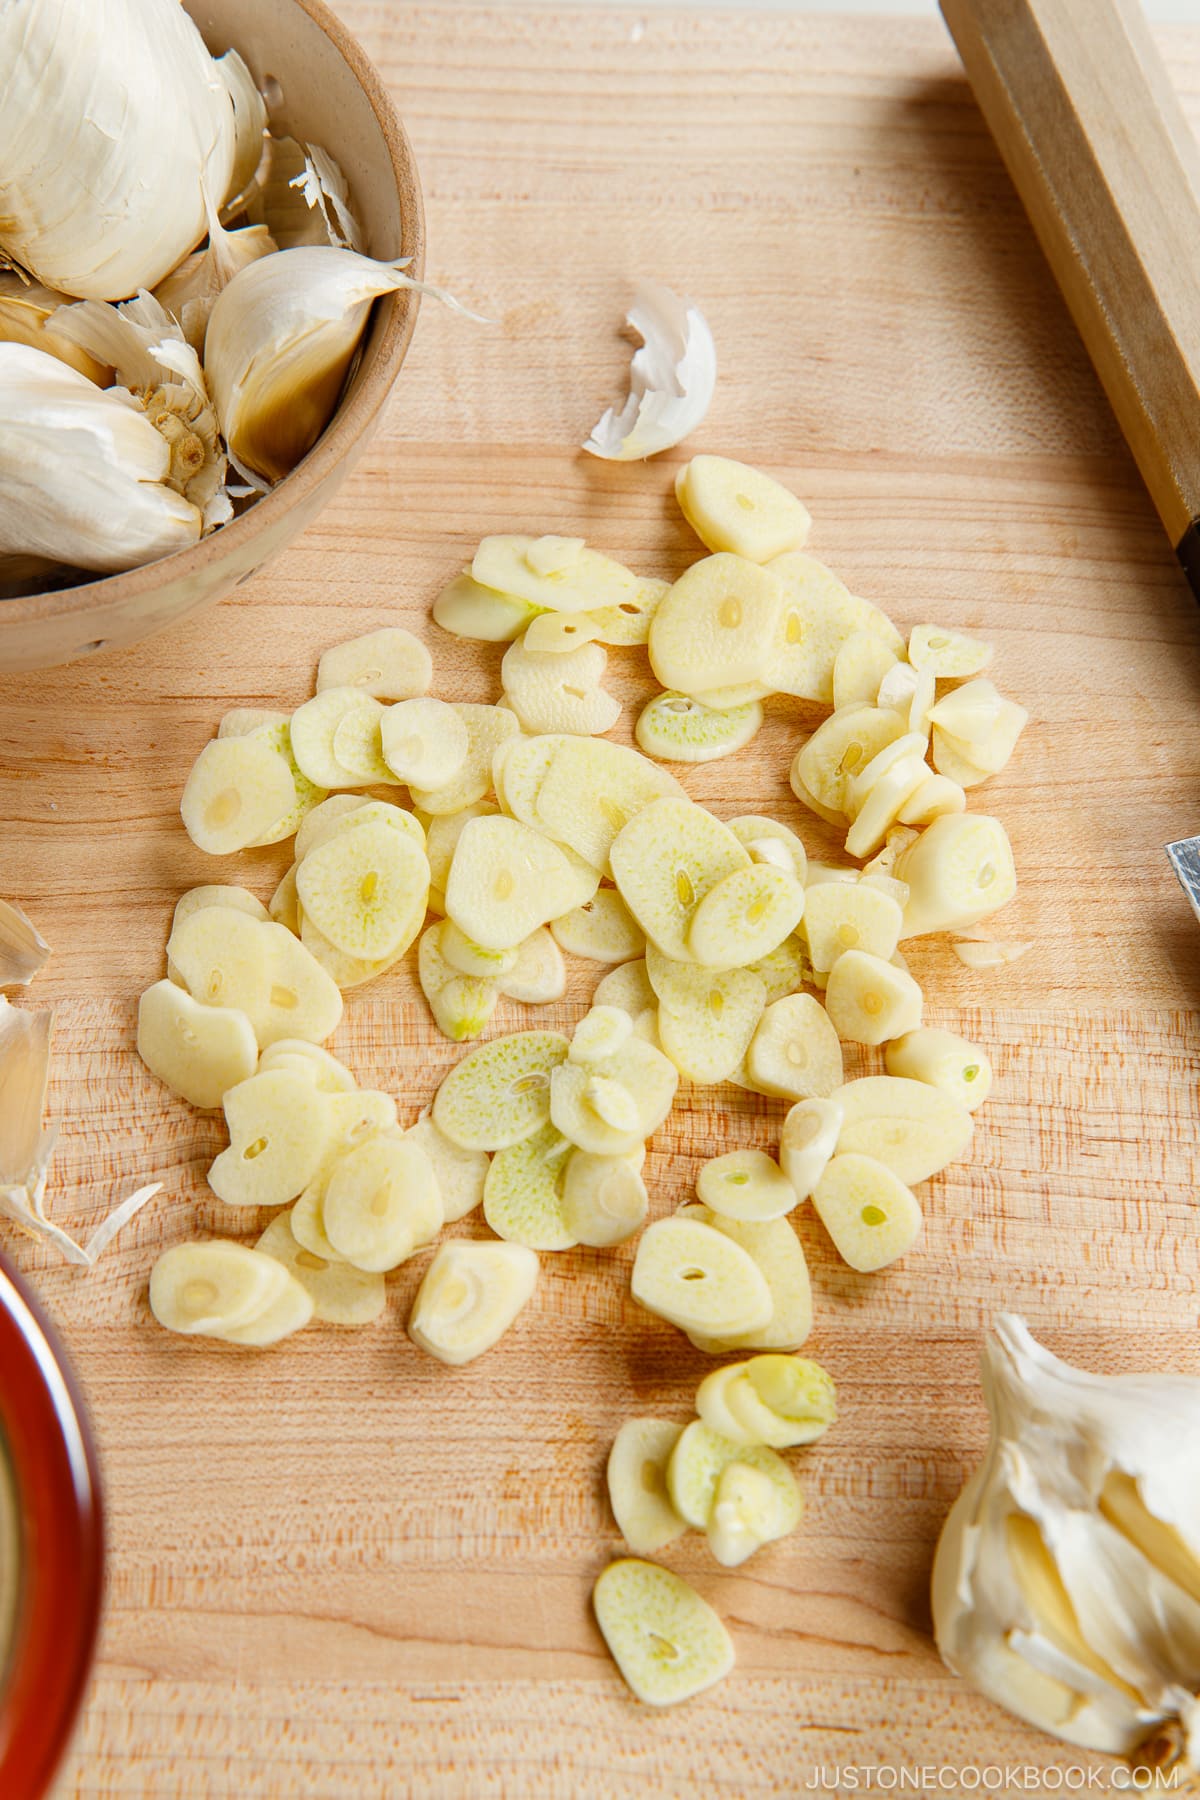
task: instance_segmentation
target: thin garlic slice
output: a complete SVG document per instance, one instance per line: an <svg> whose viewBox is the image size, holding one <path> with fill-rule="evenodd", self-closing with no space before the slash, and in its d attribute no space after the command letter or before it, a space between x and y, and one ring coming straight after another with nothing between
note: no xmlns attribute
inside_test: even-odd
<svg viewBox="0 0 1200 1800"><path fill-rule="evenodd" d="M23 910L13 903L0 899L0 988L27 985L45 964L51 954L50 949Z"/></svg>
<svg viewBox="0 0 1200 1800"><path fill-rule="evenodd" d="M606 1472L608 1495L616 1523L630 1549L639 1555L652 1554L680 1538L688 1526L675 1510L666 1488L666 1467L683 1427L661 1418L628 1419L620 1428L609 1455Z"/></svg>
<svg viewBox="0 0 1200 1800"><path fill-rule="evenodd" d="M699 1220L675 1217L657 1221L646 1229L639 1242L631 1279L632 1297L648 1310L686 1330L729 1337L767 1325L773 1306L767 1281L750 1255L731 1239Z"/></svg>
<svg viewBox="0 0 1200 1800"><path fill-rule="evenodd" d="M470 1241L458 1239L440 1244L419 1289L408 1324L409 1336L423 1349L447 1365L460 1366L487 1352L508 1329L534 1292L539 1268L537 1253L523 1245L499 1241Z"/></svg>
<svg viewBox="0 0 1200 1800"><path fill-rule="evenodd" d="M780 1165L801 1200L810 1196L836 1149L844 1120L844 1111L840 1104L827 1097L812 1097L799 1102L791 1108L785 1118L781 1132L779 1156Z"/></svg>
<svg viewBox="0 0 1200 1800"><path fill-rule="evenodd" d="M660 283L640 282L625 321L644 342L631 359L630 394L620 411L612 407L605 412L582 447L592 454L610 460L639 460L675 446L697 428L707 414L715 387L717 367L713 335L701 310Z"/></svg>
<svg viewBox="0 0 1200 1800"><path fill-rule="evenodd" d="M386 1303L386 1291L383 1275L356 1267L347 1262L333 1262L317 1255L298 1242L293 1233L289 1213L280 1213L266 1228L255 1244L255 1249L279 1262L307 1292L313 1303L313 1317L323 1322L349 1326L366 1325L381 1315Z"/></svg>
<svg viewBox="0 0 1200 1800"><path fill-rule="evenodd" d="M562 1189L567 1160L572 1150L568 1142L551 1123L517 1144L497 1151L487 1172L484 1190L484 1218L498 1237L540 1252L570 1249L577 1240L567 1224L562 1203Z"/></svg>
<svg viewBox="0 0 1200 1800"><path fill-rule="evenodd" d="M754 467L720 456L702 455L693 457L675 476L675 494L685 517L707 548L713 551L730 551L762 564L781 554L802 548L811 530L811 515L801 501L781 484Z"/></svg>
<svg viewBox="0 0 1200 1800"><path fill-rule="evenodd" d="M630 1158L596 1155L575 1148L567 1161L562 1188L562 1219L574 1241L595 1247L605 1247L628 1240L643 1226L648 1208L648 1194L640 1173Z"/></svg>
<svg viewBox="0 0 1200 1800"><path fill-rule="evenodd" d="M984 970L999 967L1019 960L1034 948L1033 941L1007 941L991 939L959 939L952 946L955 954L965 966L978 970Z"/></svg>
<svg viewBox="0 0 1200 1800"><path fill-rule="evenodd" d="M559 1033L532 1031L496 1039L468 1054L444 1079L433 1102L433 1122L444 1135L464 1150L499 1150L523 1140L546 1124L550 1116L551 1073L567 1059L569 1041Z"/></svg>
<svg viewBox="0 0 1200 1800"><path fill-rule="evenodd" d="M21 1187L28 1183L37 1164L49 1074L49 1057L53 1013L49 1010L31 1012L13 1007L0 995L0 1149L0 1187L11 1185Z"/></svg>
<svg viewBox="0 0 1200 1800"><path fill-rule="evenodd" d="M776 1162L759 1149L747 1149L730 1152L705 1162L699 1171L696 1186L700 1200L715 1213L733 1219L760 1221L779 1218L792 1211L799 1201L791 1183Z"/></svg>
<svg viewBox="0 0 1200 1800"><path fill-rule="evenodd" d="M813 1313L810 1279L802 1245L788 1217L758 1221L731 1219L698 1204L682 1209L678 1217L709 1225L749 1256L767 1284L771 1308L769 1320L741 1333L712 1335L690 1330L691 1342L705 1354L721 1354L730 1350L797 1350L811 1333Z"/></svg>
<svg viewBox="0 0 1200 1800"><path fill-rule="evenodd" d="M627 1559L608 1565L593 1588L593 1606L599 1628L623 1678L638 1699L649 1706L668 1706L690 1699L724 1677L733 1666L735 1654L731 1639L715 1611L678 1575L648 1562Z"/></svg>

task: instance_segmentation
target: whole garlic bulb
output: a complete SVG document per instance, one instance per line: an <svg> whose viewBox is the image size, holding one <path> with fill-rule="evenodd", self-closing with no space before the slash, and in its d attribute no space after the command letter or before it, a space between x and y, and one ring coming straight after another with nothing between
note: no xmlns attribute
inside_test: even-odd
<svg viewBox="0 0 1200 1800"><path fill-rule="evenodd" d="M156 285L201 241L207 228L202 188L223 202L234 172L235 114L228 84L179 0L6 0L0 8L0 246L48 287L72 296L113 300Z"/></svg>
<svg viewBox="0 0 1200 1800"><path fill-rule="evenodd" d="M985 1460L968 1482L945 1523L934 1563L932 1599L937 1646L949 1666L1013 1713L1071 1744L1128 1756L1155 1740L1144 1760L1200 1769L1200 1437L1200 1380L1166 1375L1095 1376L1073 1368L1040 1347L1017 1316L1001 1315L984 1350L981 1373L993 1431Z"/></svg>
<svg viewBox="0 0 1200 1800"><path fill-rule="evenodd" d="M101 390L71 367L38 349L0 342L0 578L4 578L6 559L35 558L109 573L129 569L193 544L202 533L202 511L167 485L172 459L172 446L124 389Z"/></svg>

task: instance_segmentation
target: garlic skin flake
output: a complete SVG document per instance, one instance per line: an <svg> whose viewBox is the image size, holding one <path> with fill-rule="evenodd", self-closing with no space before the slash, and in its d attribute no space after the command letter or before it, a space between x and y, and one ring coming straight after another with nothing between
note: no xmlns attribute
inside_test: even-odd
<svg viewBox="0 0 1200 1800"><path fill-rule="evenodd" d="M209 237L207 247L188 256L154 291L154 299L177 322L186 341L199 356L203 354L209 316L220 292L242 268L280 248L264 225L227 231L209 205Z"/></svg>
<svg viewBox="0 0 1200 1800"><path fill-rule="evenodd" d="M52 952L32 922L19 906L0 898L0 988L27 985L46 963Z"/></svg>
<svg viewBox="0 0 1200 1800"><path fill-rule="evenodd" d="M626 316L628 325L644 340L631 361L629 396L621 409L608 408L582 447L596 457L619 461L640 460L677 445L701 424L711 404L717 375L715 346L709 326L698 308L662 284L642 281Z"/></svg>
<svg viewBox="0 0 1200 1800"><path fill-rule="evenodd" d="M4 173L0 246L50 288L79 297L114 301L162 280L201 240L207 230L201 184L224 202L235 166L235 114L226 81L178 0L6 0L0 11L0 168Z"/></svg>
<svg viewBox="0 0 1200 1800"><path fill-rule="evenodd" d="M5 577L11 559L37 557L53 562L109 573L135 567L196 543L202 532L201 511L166 484L172 461L171 446L123 389L101 390L56 358L23 345L0 342L0 579Z"/></svg>
<svg viewBox="0 0 1200 1800"><path fill-rule="evenodd" d="M948 1666L1011 1712L1066 1742L1111 1754L1133 1755L1152 1735L1170 1745L1170 1755L1200 1772L1200 1408L1200 1380L1166 1375L1096 1376L1071 1367L1040 1347L1016 1315L1000 1315L982 1356L982 1377L993 1432L985 1459L962 1491L943 1528L933 1569L932 1604L937 1645Z"/></svg>
<svg viewBox="0 0 1200 1800"><path fill-rule="evenodd" d="M71 304L70 298L27 280L14 271L0 271L0 341L21 343L44 351L69 365L98 385L107 386L112 379L112 368L101 364L78 345L59 335L55 328L55 316L59 309Z"/></svg>

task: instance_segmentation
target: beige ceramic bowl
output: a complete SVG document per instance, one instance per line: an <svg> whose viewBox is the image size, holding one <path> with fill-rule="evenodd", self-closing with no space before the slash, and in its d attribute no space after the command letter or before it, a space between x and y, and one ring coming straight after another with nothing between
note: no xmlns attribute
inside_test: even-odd
<svg viewBox="0 0 1200 1800"><path fill-rule="evenodd" d="M56 665L134 642L225 596L304 529L336 490L365 447L404 357L415 325L418 296L409 290L376 301L360 363L331 424L303 462L267 496L196 546L138 569L55 592L0 601L0 674ZM337 158L347 176L371 254L377 257L412 256L411 273L422 272L424 243L421 197L412 149L370 59L320 0L184 0L214 54L236 47L271 100L275 130L322 144Z"/></svg>

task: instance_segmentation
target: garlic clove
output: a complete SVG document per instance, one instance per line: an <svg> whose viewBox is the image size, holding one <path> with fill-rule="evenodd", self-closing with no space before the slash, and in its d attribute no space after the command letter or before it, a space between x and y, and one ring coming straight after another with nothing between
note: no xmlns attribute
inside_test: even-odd
<svg viewBox="0 0 1200 1800"><path fill-rule="evenodd" d="M0 988L27 985L46 963L51 953L50 948L21 908L0 898Z"/></svg>
<svg viewBox="0 0 1200 1800"><path fill-rule="evenodd" d="M644 341L632 358L629 396L620 410L608 408L582 447L597 457L622 461L642 459L675 446L699 426L708 412L715 386L717 367L713 335L700 309L662 284L642 281L627 314L627 323Z"/></svg>
<svg viewBox="0 0 1200 1800"><path fill-rule="evenodd" d="M0 341L21 343L52 355L103 388L111 383L113 370L56 330L55 317L59 309L73 304L70 298L21 277L17 272L0 270Z"/></svg>

